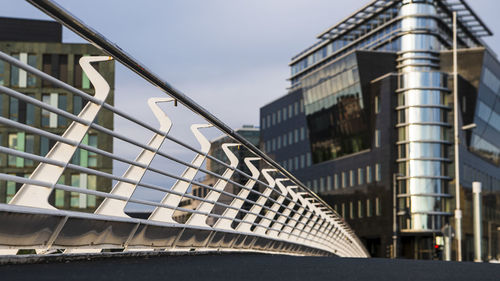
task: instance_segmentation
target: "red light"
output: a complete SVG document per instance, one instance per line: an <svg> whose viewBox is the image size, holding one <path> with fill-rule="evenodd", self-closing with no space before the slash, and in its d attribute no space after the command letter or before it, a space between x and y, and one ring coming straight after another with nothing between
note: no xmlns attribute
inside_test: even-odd
<svg viewBox="0 0 500 281"><path fill-rule="evenodd" d="M436 249L440 248L438 247L440 246L436 244L434 247Z"/></svg>

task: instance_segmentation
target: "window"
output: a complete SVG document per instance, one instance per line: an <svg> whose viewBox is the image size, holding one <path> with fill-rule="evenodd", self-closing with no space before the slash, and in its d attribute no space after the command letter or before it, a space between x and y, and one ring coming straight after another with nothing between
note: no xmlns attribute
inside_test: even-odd
<svg viewBox="0 0 500 281"><path fill-rule="evenodd" d="M495 76L488 68L484 68L483 83L495 93L499 93L498 92L500 89L500 79Z"/></svg>
<svg viewBox="0 0 500 281"><path fill-rule="evenodd" d="M265 118L262 118L261 121L261 128L264 129L265 129Z"/></svg>
<svg viewBox="0 0 500 281"><path fill-rule="evenodd" d="M6 186L6 202L8 203L13 198L17 191L21 186L21 185L22 184L11 181L7 181ZM8 175L15 176L16 176L16 174L10 174Z"/></svg>
<svg viewBox="0 0 500 281"><path fill-rule="evenodd" d="M378 147L376 148L380 147L380 130L376 129L378 130L375 130L375 147Z"/></svg>
<svg viewBox="0 0 500 281"><path fill-rule="evenodd" d="M35 68L39 68L37 66L37 55L33 54L28 54L27 58L28 62L27 61L28 65L29 65ZM36 87L36 76L30 73L28 73L27 76L27 87Z"/></svg>
<svg viewBox="0 0 500 281"><path fill-rule="evenodd" d="M364 183L364 172L363 168L358 168L358 185L363 185Z"/></svg>
<svg viewBox="0 0 500 281"><path fill-rule="evenodd" d="M70 195L70 207L75 208L79 208L80 206L80 193L76 192L71 192ZM80 174L72 174L71 177L71 186L78 187L80 187Z"/></svg>
<svg viewBox="0 0 500 281"><path fill-rule="evenodd" d="M372 182L372 171L371 166L367 166L366 169L366 181L368 184Z"/></svg>
<svg viewBox="0 0 500 281"><path fill-rule="evenodd" d="M350 187L354 186L355 182L355 175L354 170L350 170L349 173L349 186L352 186Z"/></svg>
<svg viewBox="0 0 500 281"><path fill-rule="evenodd" d="M328 191L332 190L332 180L331 176L327 176L327 180L326 185Z"/></svg>
<svg viewBox="0 0 500 281"><path fill-rule="evenodd" d="M297 101L295 102L294 103L294 115L297 116L299 112L299 105Z"/></svg>
<svg viewBox="0 0 500 281"><path fill-rule="evenodd" d="M295 167L296 170L299 169L299 158L297 155L294 159Z"/></svg>
<svg viewBox="0 0 500 281"><path fill-rule="evenodd" d="M33 125L34 123L34 106L31 104L10 96L9 101L10 99L9 106L9 118L14 121L25 124L29 125Z"/></svg>
<svg viewBox="0 0 500 281"><path fill-rule="evenodd" d="M318 183L317 179L314 179L313 182L313 188L314 192L317 192L318 190Z"/></svg>
<svg viewBox="0 0 500 281"><path fill-rule="evenodd" d="M324 177L321 177L320 180L320 190L321 192L325 191L325 181Z"/></svg>
<svg viewBox="0 0 500 281"><path fill-rule="evenodd" d="M287 134L284 134L283 137L283 147L286 147L288 145Z"/></svg>
<svg viewBox="0 0 500 281"><path fill-rule="evenodd" d="M88 154L88 167L97 167L97 154L89 151ZM88 137L88 145L92 147L97 148L98 144L98 139L97 135L93 134L90 134Z"/></svg>
<svg viewBox="0 0 500 281"><path fill-rule="evenodd" d="M364 212L362 200L358 200L358 218L363 218Z"/></svg>
<svg viewBox="0 0 500 281"><path fill-rule="evenodd" d="M300 156L300 166L302 169L305 168L305 155L303 154L301 155Z"/></svg>
<svg viewBox="0 0 500 281"><path fill-rule="evenodd" d="M291 172L293 169L293 158L290 158L288 161L288 165Z"/></svg>
<svg viewBox="0 0 500 281"><path fill-rule="evenodd" d="M352 201L350 201L349 204L349 217L350 219L354 219L354 205Z"/></svg>
<svg viewBox="0 0 500 281"><path fill-rule="evenodd" d="M281 136L278 136L277 139L277 149L280 149L281 147L282 142L281 141Z"/></svg>
<svg viewBox="0 0 500 281"><path fill-rule="evenodd" d="M346 172L342 172L341 177L342 177L341 181L342 179L342 188L346 188L347 184L347 177Z"/></svg>
<svg viewBox="0 0 500 281"><path fill-rule="evenodd" d="M311 165L312 160L311 158L311 154L309 152L305 155L307 155L306 158L307 164L306 162L307 167L310 167Z"/></svg>
<svg viewBox="0 0 500 281"><path fill-rule="evenodd" d="M271 125L270 115L267 115L266 120L267 118L267 126L265 127L269 128Z"/></svg>
<svg viewBox="0 0 500 281"><path fill-rule="evenodd" d="M34 135L27 134L25 138L25 152L32 154L35 154L34 147L34 139L35 139ZM30 167L34 165L34 164L33 160L29 159L24 159L24 165Z"/></svg>
<svg viewBox="0 0 500 281"><path fill-rule="evenodd" d="M14 149L20 151L24 151L25 147L25 135L24 131L19 133L12 133L8 135L8 144L9 148ZM13 167L24 167L24 158L8 155L8 166Z"/></svg>
<svg viewBox="0 0 500 281"><path fill-rule="evenodd" d="M271 142L272 141L268 140L266 141L266 145L265 145L268 153L269 152L271 151Z"/></svg>
<svg viewBox="0 0 500 281"><path fill-rule="evenodd" d="M276 113L272 113L272 125L274 126L276 123Z"/></svg>
<svg viewBox="0 0 500 281"><path fill-rule="evenodd" d="M342 203L341 206L341 215L344 219L346 218L346 214L345 203Z"/></svg>
<svg viewBox="0 0 500 281"><path fill-rule="evenodd" d="M87 178L87 189L95 191L96 189L97 181L97 177L94 175L88 175ZM87 207L91 208L95 208L96 206L96 196L94 195L86 195L87 197Z"/></svg>
<svg viewBox="0 0 500 281"><path fill-rule="evenodd" d="M272 140L272 151L275 151L276 149L276 140L274 137Z"/></svg>
<svg viewBox="0 0 500 281"><path fill-rule="evenodd" d="M305 140L305 129L306 128L302 127L300 129L300 140L303 141Z"/></svg>
<svg viewBox="0 0 500 281"><path fill-rule="evenodd" d="M302 98L300 101L300 112L303 113L304 111L304 102Z"/></svg>
<svg viewBox="0 0 500 281"><path fill-rule="evenodd" d="M339 187L339 179L338 174L334 174L334 189L338 189Z"/></svg>
<svg viewBox="0 0 500 281"><path fill-rule="evenodd" d="M380 199L381 198L377 197L375 199L375 215L377 216L381 216L382 212L381 211L381 204Z"/></svg>
<svg viewBox="0 0 500 281"><path fill-rule="evenodd" d="M290 104L288 107L288 118L291 118L293 113L292 105Z"/></svg>
<svg viewBox="0 0 500 281"><path fill-rule="evenodd" d="M372 217L373 213L372 212L371 200L369 199L366 200L366 205L367 217Z"/></svg>
<svg viewBox="0 0 500 281"><path fill-rule="evenodd" d="M375 179L377 182L381 181L381 171L380 164L377 163L375 166Z"/></svg>
<svg viewBox="0 0 500 281"><path fill-rule="evenodd" d="M283 120L286 121L287 119L287 114L288 116L287 112L287 108L285 108L287 107L283 108Z"/></svg>
<svg viewBox="0 0 500 281"><path fill-rule="evenodd" d="M61 208L64 207L65 203L65 191L60 189L55 188L55 207ZM63 175L62 174L57 183L60 184L65 184L65 176Z"/></svg>
<svg viewBox="0 0 500 281"><path fill-rule="evenodd" d="M298 143L299 139L299 133L298 129L295 129L294 131L294 135L295 143Z"/></svg>
<svg viewBox="0 0 500 281"><path fill-rule="evenodd" d="M67 66L68 59L67 55L51 54L44 54L42 60L42 71L64 82L67 82L68 74L68 64ZM55 87L47 80L43 80L43 87ZM79 71L75 71L75 75L76 73Z"/></svg>
<svg viewBox="0 0 500 281"><path fill-rule="evenodd" d="M290 146L292 143L293 145L293 131L290 131L288 134L288 138Z"/></svg>
<svg viewBox="0 0 500 281"><path fill-rule="evenodd" d="M41 122L42 127L57 128L58 126L58 118L57 114L44 109L42 109L41 112L42 117ZM53 93L49 94L43 94L42 97L42 102L43 102L50 105L54 107L58 107L59 97L60 96L56 93Z"/></svg>
<svg viewBox="0 0 500 281"><path fill-rule="evenodd" d="M376 114L380 113L380 109L379 96L375 96L374 99L374 110L375 114Z"/></svg>

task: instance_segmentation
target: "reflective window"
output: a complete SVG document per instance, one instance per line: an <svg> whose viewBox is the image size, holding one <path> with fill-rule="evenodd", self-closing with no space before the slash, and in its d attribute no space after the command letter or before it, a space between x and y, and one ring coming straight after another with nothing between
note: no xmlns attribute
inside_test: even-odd
<svg viewBox="0 0 500 281"><path fill-rule="evenodd" d="M376 148L380 147L380 130L375 130L375 146Z"/></svg>
<svg viewBox="0 0 500 281"><path fill-rule="evenodd" d="M75 208L79 208L80 206L80 193L76 192L71 192L70 195L70 207ZM71 177L71 186L76 187L80 187L80 174L72 174Z"/></svg>
<svg viewBox="0 0 500 281"><path fill-rule="evenodd" d="M363 218L364 214L364 211L363 204L362 200L358 200L358 218Z"/></svg>
<svg viewBox="0 0 500 281"><path fill-rule="evenodd" d="M398 123L417 123L426 122L443 123L447 122L448 111L444 109L438 108L431 108L413 107L409 107L411 108L406 108L398 111Z"/></svg>
<svg viewBox="0 0 500 281"><path fill-rule="evenodd" d="M380 199L381 198L377 197L375 199L375 214L376 216L380 216L382 215L382 211Z"/></svg>
<svg viewBox="0 0 500 281"><path fill-rule="evenodd" d="M401 106L424 105L445 105L445 97L446 93L441 91L435 90L409 90L398 94L398 105Z"/></svg>
<svg viewBox="0 0 500 281"><path fill-rule="evenodd" d="M349 186L354 186L355 184L355 175L354 170L350 170L349 173Z"/></svg>
<svg viewBox="0 0 500 281"><path fill-rule="evenodd" d="M366 202L366 208L367 214L366 212L367 217L372 217L373 215L372 207L371 203L372 204L370 199L367 199Z"/></svg>
<svg viewBox="0 0 500 281"><path fill-rule="evenodd" d="M364 177L365 179L364 173L364 169L362 168L358 168L358 185L363 185L364 183Z"/></svg>
<svg viewBox="0 0 500 281"><path fill-rule="evenodd" d="M483 82L489 89L495 93L499 93L500 87L500 79L493 74L488 68L484 68L483 81Z"/></svg>
<svg viewBox="0 0 500 281"><path fill-rule="evenodd" d="M371 183L372 181L372 170L371 166L367 166L366 169L366 181L367 183Z"/></svg>
<svg viewBox="0 0 500 281"><path fill-rule="evenodd" d="M380 164L377 163L375 166L375 181L379 182L379 180L380 182L382 177L381 174L381 169Z"/></svg>
<svg viewBox="0 0 500 281"><path fill-rule="evenodd" d="M497 141L495 145L491 142L481 137L476 134L473 134L471 142L471 151L472 151L481 156L496 164L496 165L500 165L500 145Z"/></svg>
<svg viewBox="0 0 500 281"><path fill-rule="evenodd" d="M338 189L340 185L339 184L339 178L338 174L334 174L334 189Z"/></svg>
<svg viewBox="0 0 500 281"><path fill-rule="evenodd" d="M66 192L63 190L59 189L55 189L55 206L59 208L61 208L65 206L65 196ZM62 174L57 183L60 184L64 185L65 183L65 176L63 175Z"/></svg>
<svg viewBox="0 0 500 281"><path fill-rule="evenodd" d="M67 82L68 74L68 59L67 55L51 54L44 54L42 60L42 71L64 82ZM55 87L47 80L42 80L43 87Z"/></svg>
<svg viewBox="0 0 500 281"><path fill-rule="evenodd" d="M354 205L352 201L350 201L349 204L349 217L350 219L354 219Z"/></svg>
<svg viewBox="0 0 500 281"><path fill-rule="evenodd" d="M88 167L97 167L97 154L89 151L88 154ZM94 134L90 134L88 137L88 144L89 146L97 148L98 144L98 136Z"/></svg>

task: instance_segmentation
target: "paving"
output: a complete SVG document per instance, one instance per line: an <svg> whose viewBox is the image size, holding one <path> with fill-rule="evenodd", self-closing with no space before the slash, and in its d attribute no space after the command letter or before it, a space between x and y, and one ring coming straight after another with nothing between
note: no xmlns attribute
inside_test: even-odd
<svg viewBox="0 0 500 281"><path fill-rule="evenodd" d="M478 263L465 262L461 263L454 262L377 259L358 259L331 257L300 257L276 255L250 254L217 254L189 255L129 256L128 257L110 256L105 258L53 259L31 261L25 264L6 264L0 265L0 280L89 280L93 281L104 280L268 280L276 281L283 280L289 281L294 280L308 281L313 280L417 280L451 280L455 281L466 280L500 280L500 264Z"/></svg>

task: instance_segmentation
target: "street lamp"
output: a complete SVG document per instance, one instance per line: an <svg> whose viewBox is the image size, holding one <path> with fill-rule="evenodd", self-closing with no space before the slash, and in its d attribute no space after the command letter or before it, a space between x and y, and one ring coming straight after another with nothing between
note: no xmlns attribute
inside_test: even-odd
<svg viewBox="0 0 500 281"><path fill-rule="evenodd" d="M454 139L455 173L455 190L456 208L454 213L455 217L455 222L457 246L457 261L462 261L462 212L460 206L460 177L459 154L459 145L460 141L459 138L458 115L458 70L457 47L457 14L455 10L453 13L453 88L454 110ZM476 124L472 123L472 124L465 125L460 129L465 130L476 128Z"/></svg>

